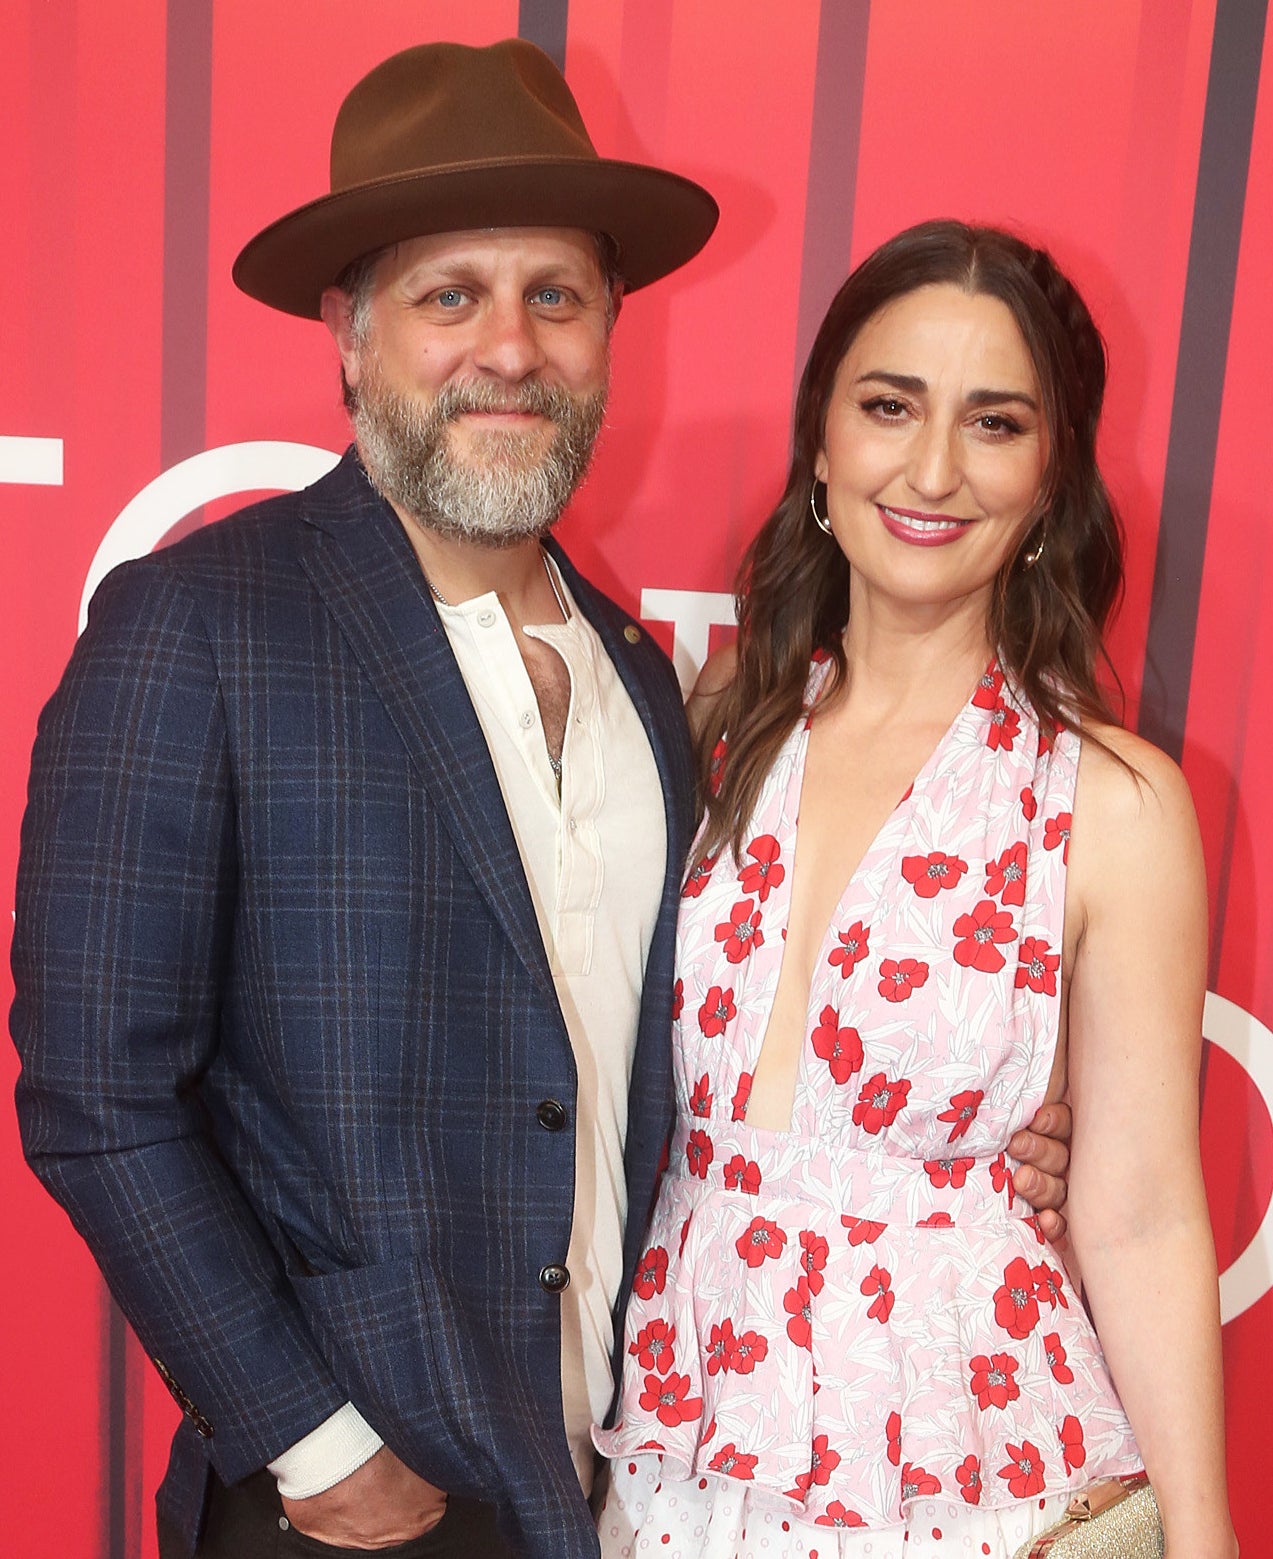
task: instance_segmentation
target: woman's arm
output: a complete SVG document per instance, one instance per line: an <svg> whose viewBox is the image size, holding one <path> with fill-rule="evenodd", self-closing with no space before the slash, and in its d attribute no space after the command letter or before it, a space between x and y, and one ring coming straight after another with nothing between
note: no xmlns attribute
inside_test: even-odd
<svg viewBox="0 0 1273 1559"><path fill-rule="evenodd" d="M1201 1174L1198 1137L1198 1083L1206 957L1205 879L1198 828L1187 786L1175 765L1139 739L1118 731L1101 734L1139 772L1139 779L1090 742L1084 747L1075 802L1066 913L1079 928L1067 1009L1069 1088L1074 1117L1069 1206L1071 1233L1106 1357L1135 1432L1161 1507L1170 1559L1208 1559L1237 1553L1228 1511L1224 1470L1220 1335L1216 1263Z"/></svg>

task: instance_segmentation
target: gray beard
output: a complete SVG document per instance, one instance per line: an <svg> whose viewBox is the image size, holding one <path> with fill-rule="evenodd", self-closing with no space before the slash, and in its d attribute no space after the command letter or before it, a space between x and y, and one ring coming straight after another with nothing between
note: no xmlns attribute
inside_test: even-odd
<svg viewBox="0 0 1273 1559"><path fill-rule="evenodd" d="M502 549L548 533L586 474L604 416L607 387L583 396L531 381L513 388L480 382L445 386L426 406L385 386L374 360L363 375L353 419L356 441L365 469L377 490L420 525L442 536ZM556 428L545 448L543 431L523 433L501 428L478 433L472 442L477 462L468 465L453 456L446 425L463 412L511 408L548 417Z"/></svg>

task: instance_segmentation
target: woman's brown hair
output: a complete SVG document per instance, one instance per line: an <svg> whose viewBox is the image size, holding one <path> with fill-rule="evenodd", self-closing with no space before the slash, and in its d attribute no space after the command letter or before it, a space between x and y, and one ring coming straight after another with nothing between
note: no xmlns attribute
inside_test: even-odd
<svg viewBox="0 0 1273 1559"><path fill-rule="evenodd" d="M1086 732L1090 723L1113 719L1097 679L1104 628L1123 586L1121 532L1096 461L1095 443L1107 375L1104 344L1081 297L1048 254L999 229L935 220L905 230L876 250L847 278L820 325L797 395L791 460L785 492L744 556L735 589L739 629L735 677L713 704L697 739L699 779L708 817L700 852L711 855L728 840L737 854L764 780L784 740L803 711L810 659L817 650L829 655L834 667L823 698L836 698L846 685L843 634L849 611L849 566L839 547L814 525L809 508L831 392L839 365L864 324L887 302L926 286L945 284L997 298L1009 308L1029 351L1040 384L1050 450L1039 517L995 579L987 628L1005 675L1041 719ZM1044 550L1031 567L1026 560L1042 542ZM726 734L728 752L723 761L716 749Z"/></svg>

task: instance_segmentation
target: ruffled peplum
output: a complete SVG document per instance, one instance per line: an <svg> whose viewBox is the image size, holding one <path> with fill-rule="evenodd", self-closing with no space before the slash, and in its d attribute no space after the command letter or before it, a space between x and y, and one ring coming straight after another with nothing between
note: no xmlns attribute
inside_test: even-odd
<svg viewBox="0 0 1273 1559"><path fill-rule="evenodd" d="M1009 1161L959 1156L925 1165L876 1153L837 1163L813 1141L712 1120L710 1134L691 1118L678 1131L627 1316L625 1386L614 1428L593 1433L598 1448L612 1459L650 1452L662 1457L664 1479L730 1478L747 1484L748 1496L823 1526L872 1527L898 1524L916 1498L994 1509L1069 1489L1142 1464L1086 1314L1057 1256L1011 1193Z"/></svg>

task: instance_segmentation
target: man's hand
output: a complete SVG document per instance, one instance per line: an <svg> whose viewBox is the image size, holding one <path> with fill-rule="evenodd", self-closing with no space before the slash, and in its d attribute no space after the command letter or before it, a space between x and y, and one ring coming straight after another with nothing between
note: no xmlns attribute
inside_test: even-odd
<svg viewBox="0 0 1273 1559"><path fill-rule="evenodd" d="M1027 1129L1015 1133L1007 1147L1012 1156L1022 1161L1014 1174L1013 1183L1016 1192L1037 1210L1041 1232L1054 1243L1063 1241L1067 1228L1066 1218L1057 1210L1064 1205L1068 1192L1066 1177L1069 1159L1067 1143L1071 1133L1072 1118L1069 1106L1062 1100L1040 1107Z"/></svg>
<svg viewBox="0 0 1273 1559"><path fill-rule="evenodd" d="M431 1531L443 1519L447 1494L417 1476L384 1446L355 1472L320 1494L297 1500L282 1499L284 1512L295 1529L317 1540L339 1547L375 1550L403 1543Z"/></svg>

